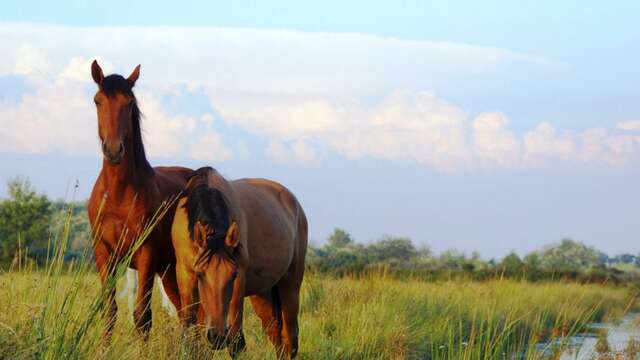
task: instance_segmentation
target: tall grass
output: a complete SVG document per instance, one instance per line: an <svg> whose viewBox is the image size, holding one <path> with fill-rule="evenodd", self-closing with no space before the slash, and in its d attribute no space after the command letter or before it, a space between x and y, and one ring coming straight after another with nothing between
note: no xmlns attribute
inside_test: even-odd
<svg viewBox="0 0 640 360"><path fill-rule="evenodd" d="M303 284L300 320L300 358L319 359L464 359L541 358L542 351L536 344L543 340L580 331L590 322L619 317L633 302L626 289L619 287L565 283L534 283L499 279L483 282L459 280L435 282L394 279L382 273L363 276L334 278L309 272ZM100 284L92 262L86 261L69 264L63 263L68 224L52 247L52 257L45 269L22 265L0 275L0 358L35 359L134 359L193 359L228 358L226 352L212 352L199 336L189 337L184 335L177 319L162 309L157 288L152 300L153 326L149 340L145 343L135 330L125 299L118 299L119 311L112 342L106 343L103 339L104 320L101 311L103 300ZM246 359L275 358L274 353L247 301L244 325L248 349L242 357ZM113 276L113 287L124 270L118 267Z"/></svg>

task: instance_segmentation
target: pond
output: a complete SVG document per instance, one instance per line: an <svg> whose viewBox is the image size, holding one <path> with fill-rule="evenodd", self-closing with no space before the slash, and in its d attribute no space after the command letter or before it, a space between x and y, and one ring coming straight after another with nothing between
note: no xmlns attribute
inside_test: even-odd
<svg viewBox="0 0 640 360"><path fill-rule="evenodd" d="M553 359L568 360L590 360L595 359L599 360L636 359L640 359L640 313L633 313L627 315L620 321L616 323L595 323L589 326L588 332L570 338L560 339L553 343L542 343L538 345L540 350L544 350L549 358ZM559 356L554 354L558 346L564 341L566 349Z"/></svg>

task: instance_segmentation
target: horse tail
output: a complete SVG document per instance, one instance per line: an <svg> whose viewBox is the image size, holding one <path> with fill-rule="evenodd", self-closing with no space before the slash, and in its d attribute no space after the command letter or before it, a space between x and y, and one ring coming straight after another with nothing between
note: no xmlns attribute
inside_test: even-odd
<svg viewBox="0 0 640 360"><path fill-rule="evenodd" d="M278 335L281 336L282 332L283 325L282 308L280 296L278 290L277 285L274 285L271 289L271 294L273 305L273 317L275 318L278 332Z"/></svg>

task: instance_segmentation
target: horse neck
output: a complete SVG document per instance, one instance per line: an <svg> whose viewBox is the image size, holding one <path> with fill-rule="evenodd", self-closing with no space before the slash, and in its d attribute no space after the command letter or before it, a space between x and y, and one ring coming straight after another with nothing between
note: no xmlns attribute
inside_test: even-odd
<svg viewBox="0 0 640 360"><path fill-rule="evenodd" d="M153 174L153 170L149 171L150 168L146 158L138 159L135 158L135 151L130 141L125 147L125 154L120 163L115 165L111 164L104 158L103 161L102 173L105 181L106 187L110 197L115 200L120 200L127 195L128 190L134 193L140 195L146 190L147 185Z"/></svg>

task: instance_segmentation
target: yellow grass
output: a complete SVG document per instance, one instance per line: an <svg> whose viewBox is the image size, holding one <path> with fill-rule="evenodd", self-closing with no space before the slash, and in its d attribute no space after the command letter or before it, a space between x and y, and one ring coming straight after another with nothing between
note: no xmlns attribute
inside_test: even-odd
<svg viewBox="0 0 640 360"><path fill-rule="evenodd" d="M300 322L300 359L396 359L413 358L492 359L522 353L529 358L538 358L532 346L544 338L565 333L575 333L587 323L605 317L618 317L632 301L625 289L605 286L556 283L534 284L509 280L498 280L486 282L448 281L435 283L394 280L381 274L377 276L336 278L308 273L303 286ZM65 266L56 273L29 270L14 271L0 275L0 358L19 358L164 359L228 357L225 351L211 352L201 339L185 339L177 320L160 307L159 293L153 294L153 327L150 339L146 344L137 336L126 301L119 298L118 322L112 343L108 346L102 342L102 319L95 305L100 293L97 276L90 268L76 267L70 271ZM275 358L274 353L247 301L245 332L248 348L242 358L249 359Z"/></svg>

